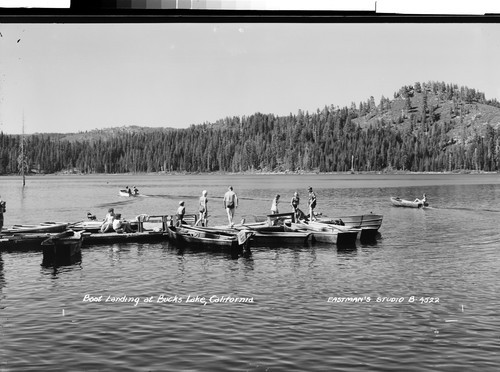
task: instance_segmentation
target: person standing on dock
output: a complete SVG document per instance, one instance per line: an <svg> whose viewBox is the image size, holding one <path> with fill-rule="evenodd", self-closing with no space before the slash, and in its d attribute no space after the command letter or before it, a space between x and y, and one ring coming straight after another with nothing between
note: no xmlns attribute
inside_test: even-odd
<svg viewBox="0 0 500 372"><path fill-rule="evenodd" d="M295 215L295 221L299 221L298 208L300 201L299 194L296 192L295 191L294 195L291 200L291 204L290 202L293 211Z"/></svg>
<svg viewBox="0 0 500 372"><path fill-rule="evenodd" d="M271 211L272 214L278 214L279 212L278 207L280 196L278 193L273 200L272 202Z"/></svg>
<svg viewBox="0 0 500 372"><path fill-rule="evenodd" d="M311 221L315 221L316 219L315 215L314 214L314 209L316 206L316 196L314 192L313 191L312 187L309 187L308 192L309 190L308 208L309 206L309 217Z"/></svg>
<svg viewBox="0 0 500 372"><path fill-rule="evenodd" d="M6 202L2 200L1 195L0 198L0 233L3 227L4 221L4 214L6 211Z"/></svg>
<svg viewBox="0 0 500 372"><path fill-rule="evenodd" d="M207 191L203 189L202 195L199 199L199 218L195 225L199 225L200 221L202 226L207 226L208 220L207 221L208 215L208 207L207 205L208 201L207 196Z"/></svg>
<svg viewBox="0 0 500 372"><path fill-rule="evenodd" d="M238 200L237 196L233 190L233 186L229 186L228 191L225 193L223 201L224 208L226 209L227 214L228 218L229 226L232 227L234 226L233 219L235 210L238 206Z"/></svg>
<svg viewBox="0 0 500 372"><path fill-rule="evenodd" d="M176 226L181 226L184 222L184 220L183 219L185 214L185 210L184 201L180 201L179 204L179 206L176 213Z"/></svg>

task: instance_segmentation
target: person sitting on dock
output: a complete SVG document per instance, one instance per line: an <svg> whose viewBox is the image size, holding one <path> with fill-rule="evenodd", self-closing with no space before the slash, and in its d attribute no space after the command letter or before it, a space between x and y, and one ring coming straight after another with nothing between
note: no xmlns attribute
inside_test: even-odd
<svg viewBox="0 0 500 372"><path fill-rule="evenodd" d="M120 215L119 213L115 215L112 226L115 232L120 233L130 233L134 232L129 222L121 218L121 213Z"/></svg>
<svg viewBox="0 0 500 372"><path fill-rule="evenodd" d="M208 202L207 195L207 191L203 189L202 195L199 199L199 218L195 225L198 225L201 221L201 226L207 226L208 222L207 217L208 219L208 208L207 204Z"/></svg>
<svg viewBox="0 0 500 372"><path fill-rule="evenodd" d="M299 194L296 192L295 191L293 198L292 196L291 203L292 209L295 215L295 219L297 222L299 218L298 213L298 208L300 201Z"/></svg>
<svg viewBox="0 0 500 372"><path fill-rule="evenodd" d="M176 226L180 226L185 223L183 219L185 214L185 210L184 201L180 201L179 204L179 206L176 213Z"/></svg>
<svg viewBox="0 0 500 372"><path fill-rule="evenodd" d="M109 208L103 223L101 226L101 232L104 233L109 232L113 230L113 222L115 217L114 210L113 208Z"/></svg>
<svg viewBox="0 0 500 372"><path fill-rule="evenodd" d="M272 202L271 211L272 214L278 214L279 212L278 207L280 196L278 193L273 200Z"/></svg>

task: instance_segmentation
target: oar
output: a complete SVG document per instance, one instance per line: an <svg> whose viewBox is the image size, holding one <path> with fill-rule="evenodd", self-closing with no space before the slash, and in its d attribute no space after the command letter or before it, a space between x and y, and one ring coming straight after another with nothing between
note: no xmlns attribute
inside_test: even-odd
<svg viewBox="0 0 500 372"><path fill-rule="evenodd" d="M69 228L73 227L78 224L86 221L88 220L84 220L76 222L72 223L69 223L67 227Z"/></svg>

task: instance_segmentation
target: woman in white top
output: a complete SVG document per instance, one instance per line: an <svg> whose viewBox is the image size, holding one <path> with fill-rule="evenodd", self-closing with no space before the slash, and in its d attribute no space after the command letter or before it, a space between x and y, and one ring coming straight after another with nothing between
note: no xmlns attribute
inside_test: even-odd
<svg viewBox="0 0 500 372"><path fill-rule="evenodd" d="M110 208L107 213L103 223L101 226L101 232L104 233L108 232L113 230L113 222L115 217L114 210L113 208Z"/></svg>

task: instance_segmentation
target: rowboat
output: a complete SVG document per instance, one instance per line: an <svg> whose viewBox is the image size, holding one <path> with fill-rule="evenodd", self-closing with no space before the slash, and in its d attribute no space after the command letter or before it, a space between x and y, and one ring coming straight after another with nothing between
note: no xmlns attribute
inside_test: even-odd
<svg viewBox="0 0 500 372"><path fill-rule="evenodd" d="M307 243L311 238L311 233L302 231L269 231L261 230L259 231L255 231L253 236L251 238L252 244L258 246L267 246L271 245L274 246L303 245Z"/></svg>
<svg viewBox="0 0 500 372"><path fill-rule="evenodd" d="M412 201L404 199L402 199L398 197L391 197L390 199L392 204L395 206L400 207L419 208L423 208L428 206L429 205L427 202L417 201Z"/></svg>
<svg viewBox="0 0 500 372"><path fill-rule="evenodd" d="M326 217L318 218L317 221L318 222L329 224L342 224L347 227L356 228L361 228L360 240L373 240L377 236L379 228L381 227L383 216L371 213L369 214L334 217L330 218Z"/></svg>
<svg viewBox="0 0 500 372"><path fill-rule="evenodd" d="M212 228L196 227L185 225L175 227L169 225L167 228L168 235L170 240L178 244L182 245L201 246L205 248L219 248L225 250L244 249L242 248L248 249L248 238L254 234L247 230L237 231L235 232L223 231Z"/></svg>
<svg viewBox="0 0 500 372"><path fill-rule="evenodd" d="M304 231L311 232L313 241L342 245L355 245L358 236L362 229L343 226L311 221L306 223L301 221L296 223L292 223L285 225L287 230Z"/></svg>
<svg viewBox="0 0 500 372"><path fill-rule="evenodd" d="M26 224L14 225L11 227L6 229L2 229L2 234L32 233L57 233L65 231L69 223L59 222L44 222L37 224Z"/></svg>
<svg viewBox="0 0 500 372"><path fill-rule="evenodd" d="M119 196L132 197L140 195L138 191L135 192L131 191L130 192L126 189L123 189L119 190Z"/></svg>
<svg viewBox="0 0 500 372"><path fill-rule="evenodd" d="M43 263L44 265L55 262L62 263L70 262L74 257L78 258L81 254L81 248L83 239L82 232L75 232L71 230L67 230L67 231L54 235L41 242L41 244L43 251Z"/></svg>

